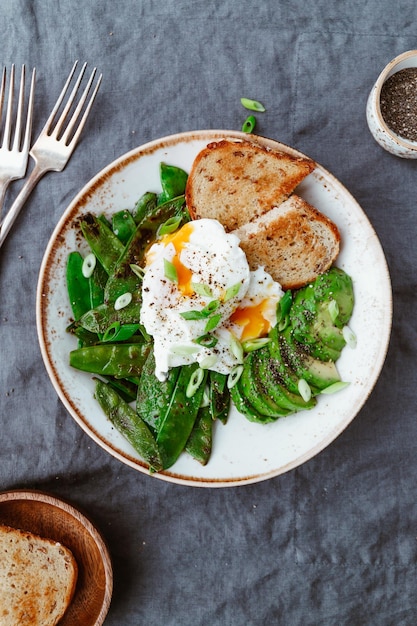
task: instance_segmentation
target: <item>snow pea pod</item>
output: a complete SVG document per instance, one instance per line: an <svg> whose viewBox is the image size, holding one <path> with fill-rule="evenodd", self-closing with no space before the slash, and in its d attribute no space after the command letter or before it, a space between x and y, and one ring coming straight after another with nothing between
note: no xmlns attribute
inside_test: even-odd
<svg viewBox="0 0 417 626"><path fill-rule="evenodd" d="M162 191L158 198L158 204L161 204L184 194L188 175L184 170L176 166L169 165L165 163L161 162L160 167L160 179Z"/></svg>
<svg viewBox="0 0 417 626"><path fill-rule="evenodd" d="M114 233L123 244L126 245L136 228L136 225L132 215L129 210L125 209L117 212L112 215L112 229Z"/></svg>
<svg viewBox="0 0 417 626"><path fill-rule="evenodd" d="M206 371L199 387L191 397L187 397L187 387L192 375L199 366L196 364L190 365L182 366L173 392L169 403L162 418L158 434L156 439L161 453L164 469L168 468L174 464L185 447L195 422L201 403L205 386Z"/></svg>
<svg viewBox="0 0 417 626"><path fill-rule="evenodd" d="M143 420L151 427L153 431L158 432L160 427L163 414L169 404L172 395L179 375L180 368L171 368L165 381L159 381L155 375L155 359L153 350L150 350L145 362L141 375L137 391L136 406L136 410Z"/></svg>
<svg viewBox="0 0 417 626"><path fill-rule="evenodd" d="M138 322L140 314L140 309L141 301L139 292L137 292L129 305L116 311L113 304L103 304L84 313L78 321L78 325L91 332L100 334L105 333L110 326L117 322L121 324L134 324Z"/></svg>
<svg viewBox="0 0 417 626"><path fill-rule="evenodd" d="M212 443L213 421L210 406L200 407L196 420L189 438L186 444L185 449L192 457L203 465L208 464L212 449Z"/></svg>
<svg viewBox="0 0 417 626"><path fill-rule="evenodd" d="M160 455L157 444L151 432L148 427L139 417L129 404L122 399L116 391L107 384L100 380L95 380L95 397L99 403L104 412L112 423L131 444L144 460L148 463L151 472L156 472L162 470L162 464Z"/></svg>
<svg viewBox="0 0 417 626"><path fill-rule="evenodd" d="M70 352L69 360L69 364L73 367L82 371L103 375L110 375L119 378L125 378L140 375L144 363L150 349L150 343L144 343L114 344L99 344L76 349Z"/></svg>
<svg viewBox="0 0 417 626"><path fill-rule="evenodd" d="M227 385L227 380L228 376L214 371L210 371L209 376L209 403L212 419L219 419L222 423L226 423L230 407L230 391Z"/></svg>
<svg viewBox="0 0 417 626"><path fill-rule="evenodd" d="M89 213L85 215L80 224L82 232L91 249L107 273L111 274L120 256L123 252L124 246L108 225L101 219Z"/></svg>
<svg viewBox="0 0 417 626"><path fill-rule="evenodd" d="M77 320L87 311L91 308L90 294L89 279L84 277L82 272L83 258L79 252L71 252L68 256L66 270L66 277L67 289L73 315L75 320Z"/></svg>
<svg viewBox="0 0 417 626"><path fill-rule="evenodd" d="M152 192L145 192L139 199L136 204L132 212L132 215L135 222L137 224L142 221L144 217L152 212L156 206L158 198L156 193Z"/></svg>

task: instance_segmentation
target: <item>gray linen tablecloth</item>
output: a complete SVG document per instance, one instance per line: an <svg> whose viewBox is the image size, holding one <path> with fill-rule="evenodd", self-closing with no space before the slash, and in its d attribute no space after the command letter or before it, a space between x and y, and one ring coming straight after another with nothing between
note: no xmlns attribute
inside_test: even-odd
<svg viewBox="0 0 417 626"><path fill-rule="evenodd" d="M416 203L417 163L393 157L378 146L368 131L364 112L368 94L382 67L400 52L417 47L417 9L414 1L305 0L214 0L121 0L117 2L57 0L3 0L0 4L0 62L38 68L34 136L39 132L75 59L97 66L103 74L102 88L79 147L64 172L49 174L40 182L0 252L0 489L35 487L67 499L89 513L108 541L114 568L114 594L106 622L110 626L270 626L412 626L417 621L417 450L416 285L417 249ZM42 363L36 331L35 298L38 271L49 237L66 207L83 185L112 160L144 142L181 131L215 128L240 129L246 113L239 102L242 95L263 101L267 111L258 117L257 132L288 144L313 157L343 182L360 204L380 237L391 273L394 301L393 333L385 365L371 397L349 427L329 447L304 465L264 483L225 489L200 489L170 484L139 473L106 453L81 430L58 399ZM9 205L22 183L14 183L5 202Z"/></svg>

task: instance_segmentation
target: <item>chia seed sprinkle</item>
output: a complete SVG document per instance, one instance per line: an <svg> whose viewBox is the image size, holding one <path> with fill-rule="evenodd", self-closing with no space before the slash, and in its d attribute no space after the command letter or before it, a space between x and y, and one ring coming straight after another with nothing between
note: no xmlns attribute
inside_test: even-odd
<svg viewBox="0 0 417 626"><path fill-rule="evenodd" d="M409 67L401 70L389 77L382 87L380 101L381 112L384 120L389 127L398 135L408 140L417 141L417 67Z"/></svg>

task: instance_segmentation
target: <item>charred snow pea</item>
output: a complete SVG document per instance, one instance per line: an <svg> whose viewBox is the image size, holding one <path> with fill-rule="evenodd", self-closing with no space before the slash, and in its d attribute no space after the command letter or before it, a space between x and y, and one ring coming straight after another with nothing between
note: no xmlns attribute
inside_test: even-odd
<svg viewBox="0 0 417 626"><path fill-rule="evenodd" d="M160 180L162 189L162 193L159 195L158 204L161 204L184 194L188 175L183 169L162 162L160 165Z"/></svg>
<svg viewBox="0 0 417 626"><path fill-rule="evenodd" d="M118 393L107 384L99 380L95 380L95 397L99 403L104 412L112 423L131 444L144 460L148 463L151 472L156 472L162 470L162 464L160 455L156 441L148 427L140 418L132 407L120 397Z"/></svg>
<svg viewBox="0 0 417 626"><path fill-rule="evenodd" d="M150 350L143 367L140 378L137 390L136 409L141 418L156 432L159 430L164 413L170 401L176 385L180 369L179 367L170 369L165 381L160 381L155 374L155 359L153 350Z"/></svg>
<svg viewBox="0 0 417 626"><path fill-rule="evenodd" d="M111 274L118 260L124 249L124 245L112 231L110 227L101 219L91 214L85 215L80 224L82 232L91 249L107 273Z"/></svg>
<svg viewBox="0 0 417 626"><path fill-rule="evenodd" d="M219 419L222 423L226 423L230 407L230 391L227 385L227 375L213 371L209 371L209 403L211 414L213 419Z"/></svg>
<svg viewBox="0 0 417 626"><path fill-rule="evenodd" d="M121 211L116 212L112 217L112 229L114 233L123 244L125 245L133 234L136 228L136 224L130 211L126 209Z"/></svg>
<svg viewBox="0 0 417 626"><path fill-rule="evenodd" d="M143 220L145 216L151 213L157 204L158 198L156 193L152 192L145 192L139 199L136 204L133 210L132 215L135 222L137 224Z"/></svg>
<svg viewBox="0 0 417 626"><path fill-rule="evenodd" d="M77 349L70 352L70 357L69 362L72 367L84 371L102 375L110 375L120 378L124 378L140 375L144 363L150 349L150 344L146 343L135 343L133 344L100 344Z"/></svg>
<svg viewBox="0 0 417 626"><path fill-rule="evenodd" d="M138 291L131 303L122 309L116 310L113 304L103 304L84 313L78 321L78 325L93 333L102 334L112 325L117 322L121 324L134 324L138 322L140 313L140 299Z"/></svg>
<svg viewBox="0 0 417 626"><path fill-rule="evenodd" d="M197 417L190 435L185 447L185 449L192 457L203 465L206 465L211 455L212 447L213 420L211 413L210 406L206 406L199 409Z"/></svg>
<svg viewBox="0 0 417 626"><path fill-rule="evenodd" d="M184 449L196 420L203 396L205 385L205 380L202 380L200 385L191 397L187 397L186 391L191 377L198 367L197 364L182 366L173 392L171 396L169 404L162 416L161 423L157 437L157 441L165 469L173 465L181 453Z"/></svg>

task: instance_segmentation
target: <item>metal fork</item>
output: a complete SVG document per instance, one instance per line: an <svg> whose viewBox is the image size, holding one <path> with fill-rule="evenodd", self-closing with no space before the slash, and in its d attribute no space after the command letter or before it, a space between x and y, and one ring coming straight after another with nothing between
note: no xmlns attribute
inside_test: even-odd
<svg viewBox="0 0 417 626"><path fill-rule="evenodd" d="M17 109L14 108L14 96L15 66L12 64L10 73L8 95L2 142L0 148L0 214L7 187L11 181L24 177L27 167L29 152L33 113L35 80L36 70L33 69L26 116L26 124L24 129L25 80L26 68L22 65ZM0 90L0 119L4 114L3 108L6 85L6 68L3 68ZM13 138L12 134L14 119L15 123Z"/></svg>
<svg viewBox="0 0 417 626"><path fill-rule="evenodd" d="M75 148L96 96L103 76L99 76L88 102L86 102L96 74L96 68L94 68L86 86L74 111L72 110L87 64L84 63L66 104L54 127L54 122L68 90L78 63L75 62L62 91L47 121L38 138L29 152L35 163L34 167L27 180L9 210L0 224L0 248L4 242L9 231L23 206L36 184L47 171L62 171L67 163Z"/></svg>

